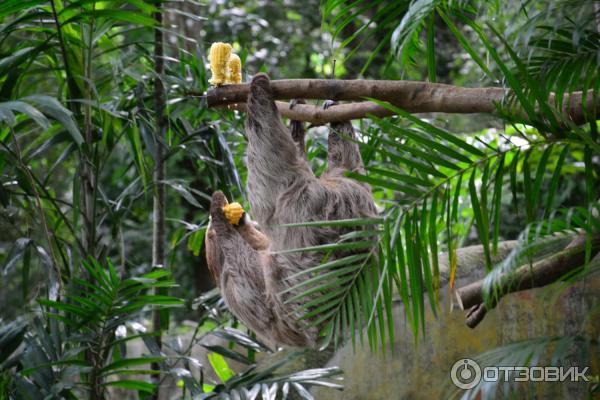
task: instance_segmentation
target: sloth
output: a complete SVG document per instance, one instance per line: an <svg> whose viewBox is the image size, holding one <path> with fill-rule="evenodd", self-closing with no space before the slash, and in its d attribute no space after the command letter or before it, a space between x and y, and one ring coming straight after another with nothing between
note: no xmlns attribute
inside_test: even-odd
<svg viewBox="0 0 600 400"><path fill-rule="evenodd" d="M316 347L321 326L311 326L310 321L302 320L302 301L287 301L299 293L291 288L309 278L310 274L295 274L322 263L325 254L321 252L284 252L288 250L315 246L334 242L349 229L318 226L288 227L281 225L317 221L372 217L377 215L370 187L345 176L346 171L365 172L352 124L348 121L331 124L328 139L328 167L318 179L309 166L304 149L304 130L299 121L292 121L292 131L284 125L276 107L268 75L258 74L252 80L247 101L247 117L245 127L247 138L247 190L254 221L245 213L238 225L233 225L226 217L222 208L229 203L223 193L218 191L211 196L210 221L205 240L207 262L210 272L231 312L269 345ZM348 252L330 255L331 259L347 256Z"/></svg>

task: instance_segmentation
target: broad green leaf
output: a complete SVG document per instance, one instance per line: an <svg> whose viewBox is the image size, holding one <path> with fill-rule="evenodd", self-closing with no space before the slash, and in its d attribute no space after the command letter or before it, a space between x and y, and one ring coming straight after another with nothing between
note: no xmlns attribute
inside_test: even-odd
<svg viewBox="0 0 600 400"><path fill-rule="evenodd" d="M61 123L69 133L77 145L81 145L84 140L72 117L72 112L62 106L58 100L52 97L44 95L34 95L23 98L26 100L35 103L41 111L55 119Z"/></svg>
<svg viewBox="0 0 600 400"><path fill-rule="evenodd" d="M207 357L214 371L222 382L226 382L236 374L229 366L224 358L219 354L212 352L207 354Z"/></svg>
<svg viewBox="0 0 600 400"><path fill-rule="evenodd" d="M130 23L149 27L153 27L156 25L156 21L152 18L144 15L138 12L119 9L121 10L100 9L102 10L88 11L83 11L61 22L61 26L65 26L72 23L82 21L86 21L92 18L97 19L109 19L115 21Z"/></svg>
<svg viewBox="0 0 600 400"><path fill-rule="evenodd" d="M47 130L51 124L44 115L36 108L22 101L7 101L5 102L0 102L0 121L4 120L7 124L12 126L16 124L16 119L13 112L19 112L25 114L41 127L43 130Z"/></svg>
<svg viewBox="0 0 600 400"><path fill-rule="evenodd" d="M47 3L47 1L43 0L3 0L2 5L0 8L0 18L3 18L9 15L13 15L23 10L32 8Z"/></svg>

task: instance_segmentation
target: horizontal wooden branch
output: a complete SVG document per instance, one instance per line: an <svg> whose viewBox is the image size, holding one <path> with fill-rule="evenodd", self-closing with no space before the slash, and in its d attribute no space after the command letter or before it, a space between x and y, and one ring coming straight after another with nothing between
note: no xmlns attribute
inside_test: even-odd
<svg viewBox="0 0 600 400"><path fill-rule="evenodd" d="M332 122L339 122L364 118L370 115L378 117L384 117L394 115L393 112L373 102L348 103L331 106L327 109L313 105L303 104L296 104L291 109L289 103L276 101L276 105L279 111L282 116L291 120L306 122L316 125L323 125ZM219 107L246 112L246 103L235 103L217 107Z"/></svg>
<svg viewBox="0 0 600 400"><path fill-rule="evenodd" d="M285 103L276 103L282 116L292 119L316 124L362 118L368 115L385 116L394 114L387 109L364 99L373 98L388 102L408 112L415 113L441 112L446 113L495 113L497 105L509 91L499 87L476 88L466 88L443 84L412 81L368 80L287 79L270 81L276 100L287 100L296 98L349 101L362 101L358 103L336 105L325 110L313 105L297 105L292 109ZM246 84L226 85L210 89L206 94L207 107L227 106L243 111L250 85ZM584 110L595 117L600 113L600 101L589 94L586 99L585 107L582 106L582 92L575 92L564 98L562 110L564 115L577 124L586 122ZM554 97L550 96L549 103L553 103Z"/></svg>
<svg viewBox="0 0 600 400"><path fill-rule="evenodd" d="M297 98L348 101L362 101L366 98L374 98L392 103L410 112L432 112L437 110L441 112L458 113L493 112L494 108L493 102L501 100L505 94L505 90L501 88L465 88L442 84L413 81L378 80L336 80L314 79L288 79L270 81L275 99L281 100ZM225 104L245 102L249 91L250 83L234 85L228 85L212 88L207 93L207 103L209 107Z"/></svg>
<svg viewBox="0 0 600 400"><path fill-rule="evenodd" d="M484 301L484 291L485 279L477 281L458 289L457 294L464 309L468 310L466 318L467 325L472 328L478 325L484 317L489 307L493 308L503 296L512 293L548 285L555 282L570 272L582 266L585 260L585 240L577 238L563 250L531 265L523 265L510 274L506 274L500 278L500 284L497 289L498 294L487 307ZM597 254L600 241L596 235L592 241L593 255Z"/></svg>

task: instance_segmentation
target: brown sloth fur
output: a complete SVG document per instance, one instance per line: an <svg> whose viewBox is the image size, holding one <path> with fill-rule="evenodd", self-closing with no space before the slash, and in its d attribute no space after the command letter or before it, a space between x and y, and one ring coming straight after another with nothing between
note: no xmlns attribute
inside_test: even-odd
<svg viewBox="0 0 600 400"><path fill-rule="evenodd" d="M283 227L279 225L312 221L373 217L377 214L369 185L344 177L346 171L364 172L363 165L358 146L353 140L355 136L350 122L332 124L328 138L328 170L318 179L312 171L305 156L303 128L292 125L292 132L283 124L274 102L269 77L259 73L252 81L247 103L246 131L248 140L247 154L248 168L248 198L254 218L261 230L245 215L238 227L229 223L221 209L228 202L222 192L214 192L210 212L211 220L206 237L206 254L210 271L232 313L270 345L315 347L320 327L308 327L308 321L300 319L302 313L299 302L285 302L299 293L287 290L308 278L309 274L293 277L296 273L319 264L323 258L323 253L311 252L277 253L286 250L335 242L349 228L315 227ZM347 254L334 254L333 258L345 256Z"/></svg>

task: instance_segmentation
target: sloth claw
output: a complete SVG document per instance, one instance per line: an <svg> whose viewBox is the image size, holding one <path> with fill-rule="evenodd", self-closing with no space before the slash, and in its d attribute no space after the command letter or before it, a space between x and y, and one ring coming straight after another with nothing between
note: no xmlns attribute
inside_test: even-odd
<svg viewBox="0 0 600 400"><path fill-rule="evenodd" d="M289 103L289 108L290 110L294 108L297 104L306 104L305 100L301 99L291 99Z"/></svg>
<svg viewBox="0 0 600 400"><path fill-rule="evenodd" d="M333 100L326 100L323 104L323 109L325 110L331 107L340 104L337 101Z"/></svg>

